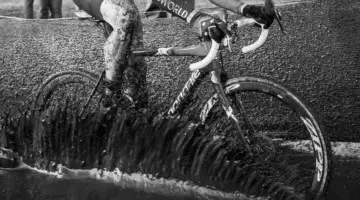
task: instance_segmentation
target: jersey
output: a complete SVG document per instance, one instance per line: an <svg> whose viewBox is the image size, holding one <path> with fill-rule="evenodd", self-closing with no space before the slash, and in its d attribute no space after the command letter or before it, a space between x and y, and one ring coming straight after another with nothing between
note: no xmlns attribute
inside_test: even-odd
<svg viewBox="0 0 360 200"><path fill-rule="evenodd" d="M151 1L159 7L159 8L169 12L176 16L181 18L185 20L190 23L196 12L194 12L195 8L195 0L153 0Z"/></svg>
<svg viewBox="0 0 360 200"><path fill-rule="evenodd" d="M192 18L193 18L196 13L194 12L195 8L195 4L194 1L196 0L152 0L154 4L155 4L161 9L171 13L176 16L181 18L189 22L190 23ZM100 11L100 7L103 1L104 0L73 0L76 5L82 10L83 10L90 15L95 18L99 20L104 20Z"/></svg>

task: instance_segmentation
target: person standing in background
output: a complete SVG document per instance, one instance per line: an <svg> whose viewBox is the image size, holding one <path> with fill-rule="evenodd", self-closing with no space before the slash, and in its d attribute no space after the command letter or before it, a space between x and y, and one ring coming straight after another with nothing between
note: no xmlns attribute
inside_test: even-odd
<svg viewBox="0 0 360 200"><path fill-rule="evenodd" d="M51 11L51 15L50 18L62 18L62 0L40 0L40 19L47 19L49 18L49 14Z"/></svg>
<svg viewBox="0 0 360 200"><path fill-rule="evenodd" d="M25 17L29 19L33 19L34 17L34 13L33 6L34 0L25 0Z"/></svg>

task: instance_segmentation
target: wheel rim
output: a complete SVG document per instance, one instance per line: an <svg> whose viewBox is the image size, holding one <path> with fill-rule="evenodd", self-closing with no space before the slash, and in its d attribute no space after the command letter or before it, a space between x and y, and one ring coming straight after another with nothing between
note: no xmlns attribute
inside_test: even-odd
<svg viewBox="0 0 360 200"><path fill-rule="evenodd" d="M278 175L283 174L283 179L278 180L294 187L298 193L306 194L317 199L321 196L326 182L327 170L327 153L322 135L317 133L320 129L315 121L312 120L312 115L310 111L298 108L285 110L280 105L286 103L292 105L300 103L296 96L292 96L280 87L274 90L276 87L265 84L258 90L259 87L253 85L250 81L248 84L242 83L237 87L231 86L229 92L241 91L241 97L237 94L237 98L242 100L245 110L249 113L249 118L259 135L258 140L264 143L270 138L275 145L274 150L275 154L270 157L265 155L268 166L273 165L273 168L278 168ZM221 131L233 131L226 123L227 119L217 120L223 116L227 116L223 112L222 108L217 108L220 109L214 112L218 114L207 120L219 121L218 124L221 124L224 129L219 126L213 133ZM315 146L312 141L317 139ZM298 174L299 179L293 174ZM280 160L285 161L282 165ZM291 159L285 158L285 155ZM321 163L321 167L317 166ZM264 159L264 157L259 158Z"/></svg>
<svg viewBox="0 0 360 200"><path fill-rule="evenodd" d="M38 95L37 101L35 103L38 107L38 109L43 117L50 113L66 109L67 111L78 114L80 113L90 94L95 86L95 80L86 76L81 76L71 73L73 74L64 74L57 77L47 84L43 89ZM97 92L91 100L88 108L84 112L84 114L88 114L95 113L99 108L99 104L101 95Z"/></svg>

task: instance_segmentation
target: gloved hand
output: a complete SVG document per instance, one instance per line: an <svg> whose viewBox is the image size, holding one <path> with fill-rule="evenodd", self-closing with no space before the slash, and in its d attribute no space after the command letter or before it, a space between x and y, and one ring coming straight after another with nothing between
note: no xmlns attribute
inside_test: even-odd
<svg viewBox="0 0 360 200"><path fill-rule="evenodd" d="M248 17L253 18L259 23L264 24L264 28L267 29L270 27L274 20L275 16L275 11L272 9L267 9L263 6L249 5L246 4L242 9L242 13L241 13L244 17Z"/></svg>

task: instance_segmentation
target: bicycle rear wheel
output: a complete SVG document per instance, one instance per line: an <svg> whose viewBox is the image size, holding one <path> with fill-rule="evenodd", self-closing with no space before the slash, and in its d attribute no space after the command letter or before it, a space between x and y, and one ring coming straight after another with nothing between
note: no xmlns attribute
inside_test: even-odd
<svg viewBox="0 0 360 200"><path fill-rule="evenodd" d="M254 194L255 190L259 196L267 195L275 199L288 199L291 197L284 195L281 198L277 196L280 190L272 190L264 191L264 185L270 184L265 180L270 180L272 184L283 185L285 189L290 190L300 197L307 199L322 199L324 195L329 179L331 164L331 147L327 136L320 124L314 113L299 97L289 90L273 82L259 78L245 77L228 80L225 89L231 100L233 109L237 108L240 112L238 119L244 122L243 128L245 133L253 133L253 137L249 137L250 141L250 146L254 154L249 162L240 164L240 167L247 165L253 166L252 171L258 174L258 180L254 180L254 177L249 177L250 181L244 180L243 184L251 184L246 187L244 185L241 192ZM226 113L218 100L216 93L213 97L208 100L201 113L201 118L206 125L205 129L208 133L222 136L230 136L238 131L232 120L228 118ZM245 152L241 142L231 142L232 146L230 152ZM232 153L237 159L242 159L247 160L245 158ZM228 139L233 137L222 137Z"/></svg>
<svg viewBox="0 0 360 200"><path fill-rule="evenodd" d="M78 115L81 113L85 114L90 114L96 112L99 108L101 95L99 89L94 92L94 89L100 76L88 71L73 70L71 71L65 71L57 73L52 75L43 82L38 89L33 102L32 106L32 110L40 112L42 116L48 116L53 112L60 109L63 110L71 111L71 113ZM89 98L88 104L85 110L84 109ZM91 99L89 99L92 93L94 93Z"/></svg>

